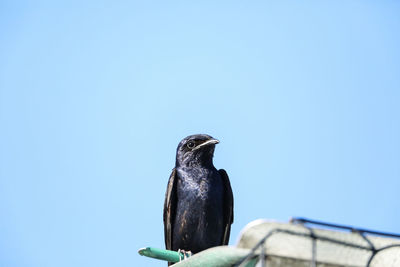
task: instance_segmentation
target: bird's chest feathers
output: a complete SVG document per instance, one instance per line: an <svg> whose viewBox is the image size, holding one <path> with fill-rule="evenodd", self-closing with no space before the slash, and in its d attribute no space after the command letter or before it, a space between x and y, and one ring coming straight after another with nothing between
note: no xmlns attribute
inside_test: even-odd
<svg viewBox="0 0 400 267"><path fill-rule="evenodd" d="M222 182L219 173L216 171L204 169L192 169L194 170L179 171L178 169L179 174L178 187L178 200L184 200L190 202L196 202L205 204L211 202L219 201L221 197L222 193Z"/></svg>

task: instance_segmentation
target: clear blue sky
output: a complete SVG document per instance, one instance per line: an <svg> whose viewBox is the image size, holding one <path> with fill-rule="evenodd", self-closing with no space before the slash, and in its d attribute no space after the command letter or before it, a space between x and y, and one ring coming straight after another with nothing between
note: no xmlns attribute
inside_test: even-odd
<svg viewBox="0 0 400 267"><path fill-rule="evenodd" d="M167 180L174 165L176 145L184 136L196 133L207 133L219 139L214 160L216 167L226 169L230 177L235 197L235 219L231 235L231 244L235 245L240 230L249 222L260 217L286 221L292 216L303 216L321 220L393 232L400 232L399 194L400 178L400 3L396 1L300 1L189 1L112 1L108 2L96 1L1 1L0 9L0 266L16 267L165 266L163 262L140 257L136 250L144 246L163 247L162 209Z"/></svg>

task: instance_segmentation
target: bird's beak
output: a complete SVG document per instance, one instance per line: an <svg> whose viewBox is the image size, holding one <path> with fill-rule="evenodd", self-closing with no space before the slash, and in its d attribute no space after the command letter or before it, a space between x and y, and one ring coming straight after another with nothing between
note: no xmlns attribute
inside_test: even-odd
<svg viewBox="0 0 400 267"><path fill-rule="evenodd" d="M210 145L218 144L219 142L219 140L215 139L212 139L208 140L194 148L193 151L205 146Z"/></svg>

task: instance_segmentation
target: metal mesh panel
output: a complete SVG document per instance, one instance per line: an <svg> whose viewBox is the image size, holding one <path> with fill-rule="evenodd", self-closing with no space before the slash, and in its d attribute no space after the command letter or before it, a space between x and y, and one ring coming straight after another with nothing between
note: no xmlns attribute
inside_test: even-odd
<svg viewBox="0 0 400 267"><path fill-rule="evenodd" d="M249 224L242 232L238 247L251 249L248 257L262 253L266 258L262 266L325 266L378 266L391 267L400 266L400 240L392 238L400 236L394 234L384 233L362 229L318 222L301 218L293 220L290 224L273 222L259 221ZM318 225L322 227L337 228L351 232L335 231L312 228L308 226L309 224ZM234 266L241 266L242 263L247 262L245 257ZM296 262L296 264L288 265L288 259ZM277 264L278 258L286 263ZM380 235L386 237L380 237L375 235Z"/></svg>

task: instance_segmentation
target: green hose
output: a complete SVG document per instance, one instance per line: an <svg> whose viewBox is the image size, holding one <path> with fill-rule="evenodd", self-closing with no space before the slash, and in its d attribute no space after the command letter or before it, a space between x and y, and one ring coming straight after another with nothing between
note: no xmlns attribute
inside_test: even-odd
<svg viewBox="0 0 400 267"><path fill-rule="evenodd" d="M179 252L168 250L149 247L139 249L138 253L143 256L145 256L161 260L164 260L170 262L178 262L186 258L191 256L191 252L184 252L186 253L179 251Z"/></svg>

